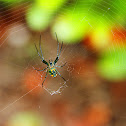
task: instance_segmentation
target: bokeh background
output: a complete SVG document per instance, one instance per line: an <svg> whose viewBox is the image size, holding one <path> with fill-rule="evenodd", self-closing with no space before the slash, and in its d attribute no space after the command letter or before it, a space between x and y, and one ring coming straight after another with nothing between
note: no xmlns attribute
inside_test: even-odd
<svg viewBox="0 0 126 126"><path fill-rule="evenodd" d="M126 0L46 0L0 0L0 126L126 126L126 20ZM66 62L68 63L62 68L57 69L66 80L66 84L58 75L55 79L48 75L43 88L41 85L45 76L45 72L39 72L34 69L43 69L47 66L42 63L36 51L34 43L35 43L39 49L39 43L40 33L42 36L41 44L44 57L47 61L56 59L57 53L57 42L55 33L56 31L60 45L63 40L63 49L61 53L60 59L57 64L62 65Z"/></svg>

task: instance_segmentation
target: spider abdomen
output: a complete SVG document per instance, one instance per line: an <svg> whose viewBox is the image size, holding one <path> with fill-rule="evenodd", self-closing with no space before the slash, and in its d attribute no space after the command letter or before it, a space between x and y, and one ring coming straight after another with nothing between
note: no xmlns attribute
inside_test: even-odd
<svg viewBox="0 0 126 126"><path fill-rule="evenodd" d="M53 77L56 77L57 76L57 72L55 68L50 68L49 71L49 75Z"/></svg>

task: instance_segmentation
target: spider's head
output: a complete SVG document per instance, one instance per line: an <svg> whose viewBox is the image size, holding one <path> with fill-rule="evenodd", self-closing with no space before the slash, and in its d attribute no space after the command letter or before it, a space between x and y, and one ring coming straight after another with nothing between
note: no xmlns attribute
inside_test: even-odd
<svg viewBox="0 0 126 126"><path fill-rule="evenodd" d="M52 68L53 64L52 60L49 60L49 64Z"/></svg>

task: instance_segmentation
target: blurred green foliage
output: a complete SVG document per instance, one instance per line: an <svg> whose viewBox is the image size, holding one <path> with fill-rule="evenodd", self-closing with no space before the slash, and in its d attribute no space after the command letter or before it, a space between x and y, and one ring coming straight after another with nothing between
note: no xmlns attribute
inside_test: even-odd
<svg viewBox="0 0 126 126"><path fill-rule="evenodd" d="M21 112L16 114L12 116L10 120L8 122L8 126L46 126L46 125L43 119L38 115L33 112L28 111L30 112L26 111L25 112Z"/></svg>
<svg viewBox="0 0 126 126"><path fill-rule="evenodd" d="M26 19L29 26L33 31L45 30L48 26L50 23L52 19L52 17L51 13L48 12L43 10L42 8L35 5L32 5L28 10L26 15Z"/></svg>
<svg viewBox="0 0 126 126"><path fill-rule="evenodd" d="M78 42L84 38L89 30L96 27L95 26L95 25L103 20L107 22L109 26L114 24L121 23L121 25L125 25L125 21L126 17L125 14L126 8L124 4L125 2L118 0L105 0L107 1L101 0L74 0L69 4L69 0L54 0L56 1L50 0L35 0L33 1L29 1L33 4L28 9L26 13L26 20L28 25L31 30L36 31L42 31L46 29L50 26L51 26L51 30L54 35L56 31L58 35L60 40L62 40L67 43L74 43ZM26 2L26 0L22 0L18 1L14 0L0 0L2 1L10 3L10 2L13 3Z"/></svg>
<svg viewBox="0 0 126 126"><path fill-rule="evenodd" d="M126 78L126 50L125 52L126 48L121 47L123 48L121 48L117 46L114 47L108 48L102 55L100 59L98 60L97 65L98 70L101 76L105 78L105 79L112 80L112 81L114 80L118 81L116 80L121 80Z"/></svg>

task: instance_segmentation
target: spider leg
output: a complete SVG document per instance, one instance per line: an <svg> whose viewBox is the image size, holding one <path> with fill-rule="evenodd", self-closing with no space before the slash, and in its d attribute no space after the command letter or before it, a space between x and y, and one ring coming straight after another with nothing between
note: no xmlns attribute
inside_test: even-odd
<svg viewBox="0 0 126 126"><path fill-rule="evenodd" d="M58 45L57 48L57 56L58 58L59 47L59 43L58 38L56 32L55 33Z"/></svg>
<svg viewBox="0 0 126 126"><path fill-rule="evenodd" d="M45 68L41 70L39 70L33 67L34 70L41 71L45 71L48 67Z"/></svg>
<svg viewBox="0 0 126 126"><path fill-rule="evenodd" d="M56 64L59 59L62 49L63 45L63 42L62 42L60 50L60 53L59 50L59 43L58 38L56 32L55 35L56 33L56 38L58 43L57 50L57 56L54 62L54 66Z"/></svg>
<svg viewBox="0 0 126 126"><path fill-rule="evenodd" d="M42 62L48 66L49 66L47 62L45 61L43 57L42 58L39 52L35 43L34 42L35 46L35 47L40 58L41 58Z"/></svg>
<svg viewBox="0 0 126 126"><path fill-rule="evenodd" d="M40 36L39 45L42 57L42 59L44 59L41 47L41 34Z"/></svg>
<svg viewBox="0 0 126 126"><path fill-rule="evenodd" d="M47 77L47 73L46 71L46 75L43 82L42 83L42 88L43 86L43 85Z"/></svg>
<svg viewBox="0 0 126 126"><path fill-rule="evenodd" d="M62 77L60 73L56 70L60 77L66 82L67 81L63 78L65 77Z"/></svg>
<svg viewBox="0 0 126 126"><path fill-rule="evenodd" d="M63 44L63 40L62 42L60 51L59 56L59 58L62 50Z"/></svg>
<svg viewBox="0 0 126 126"><path fill-rule="evenodd" d="M65 66L67 62L63 65L61 66L55 66L60 68L64 66Z"/></svg>

